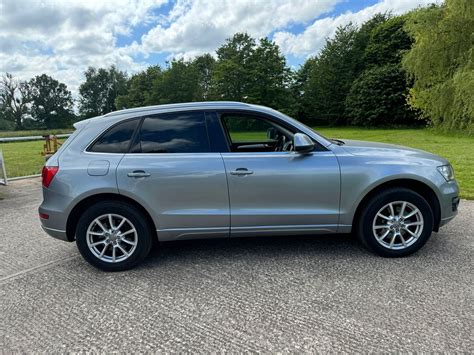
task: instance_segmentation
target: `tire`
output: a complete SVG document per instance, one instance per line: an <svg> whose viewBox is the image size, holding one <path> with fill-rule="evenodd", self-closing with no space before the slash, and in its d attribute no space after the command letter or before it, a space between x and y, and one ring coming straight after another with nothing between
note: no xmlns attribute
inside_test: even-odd
<svg viewBox="0 0 474 355"><path fill-rule="evenodd" d="M93 205L86 210L79 220L76 230L76 244L82 256L92 265L104 271L121 271L130 269L144 260L149 253L154 239L153 231L146 219L134 206L122 201L104 201ZM111 223L113 227L121 227L113 233L109 233Z"/></svg>
<svg viewBox="0 0 474 355"><path fill-rule="evenodd" d="M357 236L366 247L373 252L381 256L388 257L403 257L414 253L420 249L429 239L433 230L434 218L432 210L426 200L419 194L409 189L403 188L390 188L376 195L365 204L361 213L356 229ZM404 210L402 219L399 211Z"/></svg>

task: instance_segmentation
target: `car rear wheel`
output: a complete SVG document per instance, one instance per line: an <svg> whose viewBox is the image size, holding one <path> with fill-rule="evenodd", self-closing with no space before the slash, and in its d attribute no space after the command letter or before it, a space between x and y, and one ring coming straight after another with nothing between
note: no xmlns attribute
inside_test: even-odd
<svg viewBox="0 0 474 355"><path fill-rule="evenodd" d="M357 233L359 238L365 246L379 255L389 257L397 257L409 255L419 250L427 241L431 235L433 228L434 219L432 210L427 202L422 196L411 190L403 188L393 188L384 191L371 199L363 208L357 228Z"/></svg>
<svg viewBox="0 0 474 355"><path fill-rule="evenodd" d="M118 271L130 269L143 260L148 254L153 243L152 231L146 220L134 206L120 201L108 201L96 204L88 208L84 214L80 218L76 231L76 243L79 250L83 257L92 265L106 271Z"/></svg>

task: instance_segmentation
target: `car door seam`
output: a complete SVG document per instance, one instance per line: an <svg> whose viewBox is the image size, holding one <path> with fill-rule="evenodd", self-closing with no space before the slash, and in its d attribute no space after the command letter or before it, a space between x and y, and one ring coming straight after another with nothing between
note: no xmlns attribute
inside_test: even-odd
<svg viewBox="0 0 474 355"><path fill-rule="evenodd" d="M227 186L228 203L229 217L229 224L228 228L229 232L229 238L231 237L232 219L231 201L230 198L230 189L229 182L228 173L224 157L223 157L222 153L219 153L223 163L226 180Z"/></svg>

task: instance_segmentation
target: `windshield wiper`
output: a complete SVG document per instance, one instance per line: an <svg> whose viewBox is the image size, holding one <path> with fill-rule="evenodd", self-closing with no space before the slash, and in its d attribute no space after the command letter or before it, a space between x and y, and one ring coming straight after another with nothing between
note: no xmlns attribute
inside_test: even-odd
<svg viewBox="0 0 474 355"><path fill-rule="evenodd" d="M339 139L330 139L331 141L332 142L338 145L344 145L345 143L345 142Z"/></svg>

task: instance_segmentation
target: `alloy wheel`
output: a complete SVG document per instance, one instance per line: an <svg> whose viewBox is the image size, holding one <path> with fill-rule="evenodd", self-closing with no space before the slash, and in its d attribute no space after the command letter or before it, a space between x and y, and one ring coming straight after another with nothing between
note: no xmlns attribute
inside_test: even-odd
<svg viewBox="0 0 474 355"><path fill-rule="evenodd" d="M134 252L137 246L138 240L138 235L135 226L126 218L117 214L104 214L94 219L90 224L87 230L87 235L86 239L88 247L94 256L103 261L111 263L121 262L129 258Z"/></svg>
<svg viewBox="0 0 474 355"><path fill-rule="evenodd" d="M406 201L395 201L387 204L378 211L374 218L372 228L374 236L379 244L388 249L397 250L408 248L418 240L423 232L424 222L422 212L413 204Z"/></svg>

